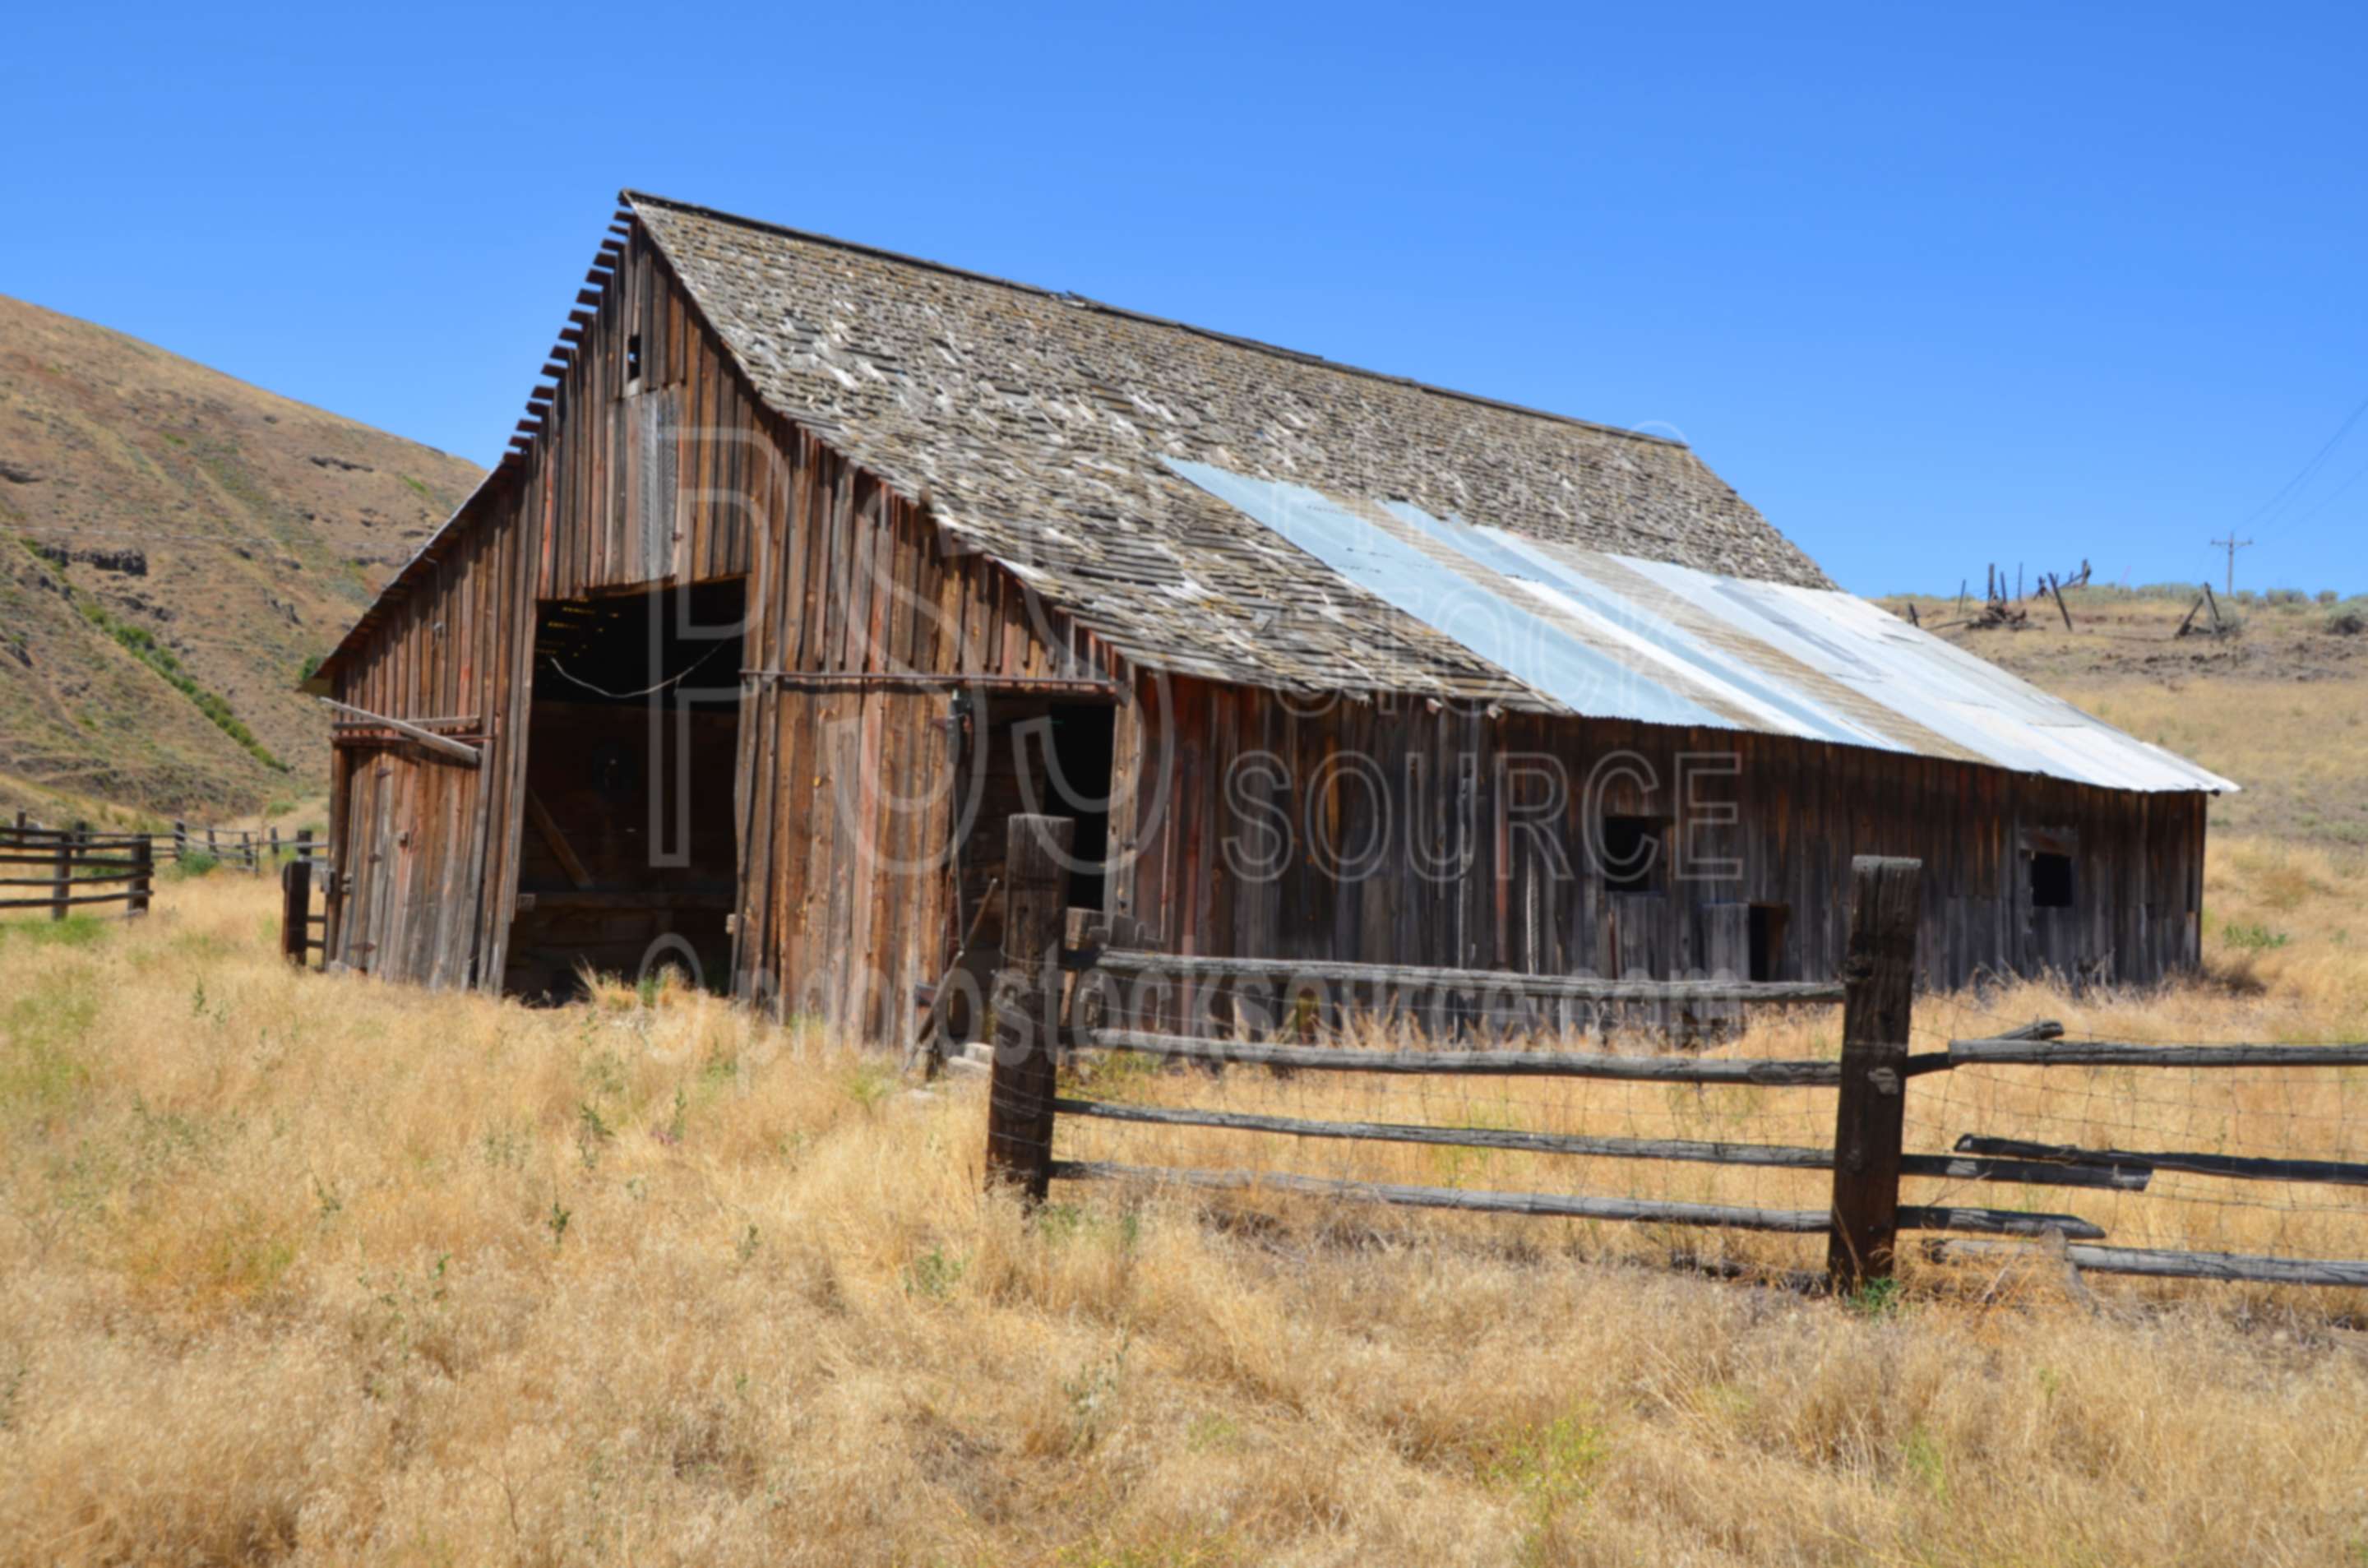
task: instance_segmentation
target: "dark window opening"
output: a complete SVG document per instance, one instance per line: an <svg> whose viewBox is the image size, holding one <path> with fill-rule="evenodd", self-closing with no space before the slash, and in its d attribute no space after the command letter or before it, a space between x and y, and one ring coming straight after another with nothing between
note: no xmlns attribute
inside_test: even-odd
<svg viewBox="0 0 2368 1568"><path fill-rule="evenodd" d="M628 391L635 390L643 376L642 355L642 340L639 334L632 334L627 338L625 360L625 376Z"/></svg>
<svg viewBox="0 0 2368 1568"><path fill-rule="evenodd" d="M1656 817L1628 815L1606 815L1600 846L1602 870L1607 892L1632 893L1659 892L1663 823Z"/></svg>
<svg viewBox="0 0 2368 1568"><path fill-rule="evenodd" d="M2038 908L2071 908L2075 903L2074 862L2069 855L2051 852L2036 852L2032 856L2031 875L2032 906Z"/></svg>
<svg viewBox="0 0 2368 1568"><path fill-rule="evenodd" d="M1060 704L1050 710L1052 767L1043 810L1052 814L1070 817L1076 822L1071 852L1074 864L1068 875L1067 906L1104 910L1110 802L1116 708L1106 704Z"/></svg>
<svg viewBox="0 0 2368 1568"><path fill-rule="evenodd" d="M1756 903L1750 906L1748 920L1748 979L1755 983L1778 979L1790 911L1787 904Z"/></svg>

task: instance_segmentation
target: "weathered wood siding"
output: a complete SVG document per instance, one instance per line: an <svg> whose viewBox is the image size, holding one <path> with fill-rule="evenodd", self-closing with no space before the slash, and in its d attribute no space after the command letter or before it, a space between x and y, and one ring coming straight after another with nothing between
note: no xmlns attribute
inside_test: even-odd
<svg viewBox="0 0 2368 1568"><path fill-rule="evenodd" d="M871 1038L891 1038L911 1023L913 987L936 981L954 938L948 857L965 812L962 788L951 768L952 676L974 676L990 684L1040 680L1075 669L1074 631L1030 606L1016 580L981 557L951 555L925 516L810 437L791 435L779 518L765 533L786 547L762 552L748 634L749 677L743 707L742 896L735 968L741 990L778 995L783 1011L825 1018Z"/></svg>
<svg viewBox="0 0 2368 1568"><path fill-rule="evenodd" d="M740 884L733 961L735 989L876 1037L909 1022L912 986L934 979L951 940L948 860L955 796L946 766L952 675L1034 679L1076 673L1085 641L1076 628L1028 603L1015 577L982 556L951 551L932 520L808 434L762 410L664 263L636 229L605 254L607 278L567 331L568 361L533 442L480 491L427 562L366 617L364 643L333 670L339 699L397 718L486 715L485 767L474 771L408 747L340 752L332 782L338 862L353 871L330 956L387 977L440 985L500 985L517 892L535 601L738 575L749 583L734 815Z"/></svg>
<svg viewBox="0 0 2368 1568"><path fill-rule="evenodd" d="M325 958L362 971L438 986L461 986L500 972L498 960L486 971L484 953L499 950L515 880L515 816L533 617L525 562L531 548L521 515L497 505L386 612L370 642L336 672L337 699L383 715L411 719L468 719L484 749L482 766L473 768L414 744L338 745L332 756L332 858L344 883L325 935ZM497 489L480 493L479 503L501 498Z"/></svg>
<svg viewBox="0 0 2368 1568"><path fill-rule="evenodd" d="M1829 978L1843 956L1850 858L1862 854L1913 856L1925 861L1920 970L1927 985L1960 985L1982 970L2150 982L2198 960L2203 798L2106 790L1965 765L1731 732L1340 701L1315 708L1250 689L1177 678L1142 681L1121 721L1121 767L1139 755L1141 774L1114 842L1130 860L1112 878L1116 906L1144 920L1177 951L1508 969L1533 972L1665 975L1739 967L1738 905L1790 906L1775 979ZM1654 892L1611 892L1591 851L1590 820L1606 812L1671 819L1697 874L1663 876ZM2026 846L2031 835L2077 838L2075 905L2033 909ZM1291 848L1269 872L1262 858L1287 830Z"/></svg>

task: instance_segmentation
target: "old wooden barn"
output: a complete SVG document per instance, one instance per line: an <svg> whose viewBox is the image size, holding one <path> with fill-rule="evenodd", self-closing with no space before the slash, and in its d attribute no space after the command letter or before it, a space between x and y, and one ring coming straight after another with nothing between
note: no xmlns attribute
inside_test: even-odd
<svg viewBox="0 0 2368 1568"><path fill-rule="evenodd" d="M1683 445L1412 382L1057 293L628 192L499 468L400 573L321 669L312 688L342 704L334 751L330 960L405 982L550 994L581 964L628 971L668 953L733 988L881 1037L897 1037L981 912L990 949L1006 815L1035 808L1078 820L1070 902L1135 916L1169 950L1584 973L1827 978L1839 961L1849 857L1896 853L1923 859L1925 978L1953 985L1985 970L2150 980L2197 960L2206 800L2228 782L2122 733L1845 593Z"/></svg>

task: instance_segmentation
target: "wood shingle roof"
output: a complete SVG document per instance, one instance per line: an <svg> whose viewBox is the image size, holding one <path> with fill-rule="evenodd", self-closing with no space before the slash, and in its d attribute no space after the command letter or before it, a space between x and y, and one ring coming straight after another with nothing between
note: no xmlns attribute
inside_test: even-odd
<svg viewBox="0 0 2368 1568"><path fill-rule="evenodd" d="M954 538L995 557L1136 664L1188 674L1281 687L1497 695L1529 705L1471 651L1360 590L1174 472L1170 461L1202 462L1342 495L1404 500L1440 516L1465 515L1552 541L1797 585L1831 585L1814 563L1681 444L1462 394L1060 294L627 191L628 205L767 403L931 511Z"/></svg>

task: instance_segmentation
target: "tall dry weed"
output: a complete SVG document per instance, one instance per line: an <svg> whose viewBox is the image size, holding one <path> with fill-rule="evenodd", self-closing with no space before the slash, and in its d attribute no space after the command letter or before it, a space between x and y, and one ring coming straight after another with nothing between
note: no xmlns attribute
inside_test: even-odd
<svg viewBox="0 0 2368 1568"><path fill-rule="evenodd" d="M269 891L218 879L166 888L151 920L63 941L0 936L0 1555L22 1562L595 1562L1118 1564L1659 1562L2313 1563L2357 1561L2368 1538L2367 1369L2355 1333L2317 1305L2255 1291L2104 1292L2097 1311L2041 1266L1988 1264L1864 1308L1674 1271L1578 1227L1382 1218L1322 1204L1213 1204L1180 1193L1065 1190L1037 1218L978 1195L984 1110L973 1090L915 1095L871 1061L678 992L547 1011L287 971L271 954ZM2359 1032L2356 886L2313 859L2295 903L2224 855L2214 863L2214 923L2272 921L2290 941L2257 952L2265 992L2074 997L2030 987L1964 1005L2163 1038Z"/></svg>

